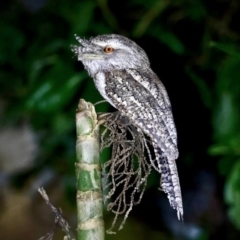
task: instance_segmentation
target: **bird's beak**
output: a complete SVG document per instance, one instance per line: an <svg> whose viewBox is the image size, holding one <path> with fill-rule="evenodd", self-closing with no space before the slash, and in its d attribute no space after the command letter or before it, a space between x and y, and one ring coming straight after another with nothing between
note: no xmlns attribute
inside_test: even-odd
<svg viewBox="0 0 240 240"><path fill-rule="evenodd" d="M79 61L86 60L100 60L104 58L100 55L92 53L80 53L79 51L78 58Z"/></svg>
<svg viewBox="0 0 240 240"><path fill-rule="evenodd" d="M90 41L83 38L78 37L80 36L75 35L75 36L77 40L81 45L81 46L72 45L71 48L72 51L78 56L78 60L80 61L91 60L98 60L103 59L103 55L100 52L97 46L91 43Z"/></svg>

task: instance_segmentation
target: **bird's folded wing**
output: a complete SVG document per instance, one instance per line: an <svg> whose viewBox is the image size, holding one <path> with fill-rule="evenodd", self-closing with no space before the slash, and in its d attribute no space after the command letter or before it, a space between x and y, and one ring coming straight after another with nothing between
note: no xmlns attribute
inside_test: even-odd
<svg viewBox="0 0 240 240"><path fill-rule="evenodd" d="M156 142L161 149L165 156L172 159L176 159L178 156L178 152L176 144L176 131L172 116L170 103L164 95L166 93L157 85L154 87L147 87L147 81L151 81L151 79L146 72L143 78L146 80L139 79L142 77L136 78L126 70L117 70L109 72L105 72L106 93L117 108L123 115L127 116L132 123L139 127Z"/></svg>

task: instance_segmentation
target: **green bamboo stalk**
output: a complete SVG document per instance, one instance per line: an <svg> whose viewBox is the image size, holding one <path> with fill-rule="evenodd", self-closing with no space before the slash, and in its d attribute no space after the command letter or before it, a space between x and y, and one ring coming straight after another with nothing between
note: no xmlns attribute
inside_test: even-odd
<svg viewBox="0 0 240 240"><path fill-rule="evenodd" d="M78 224L77 228L78 236L78 240L104 240L104 236L103 205L103 198L101 183L101 171L99 159L99 129L96 112L92 104L86 102L82 99L80 99L76 115L77 141L76 145L77 159L76 165L77 187L77 208Z"/></svg>

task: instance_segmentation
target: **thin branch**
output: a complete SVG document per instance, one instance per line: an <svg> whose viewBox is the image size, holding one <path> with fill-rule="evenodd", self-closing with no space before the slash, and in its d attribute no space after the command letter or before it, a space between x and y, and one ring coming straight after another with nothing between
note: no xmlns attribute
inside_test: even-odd
<svg viewBox="0 0 240 240"><path fill-rule="evenodd" d="M61 210L53 206L50 201L47 194L43 188L38 188L39 193L40 193L46 202L46 203L50 208L54 214L55 216L55 223L50 233L47 234L39 239L40 240L52 240L56 229L59 226L61 226L63 231L65 232L66 236L64 236L64 240L73 240L75 239L69 229L70 229L70 227L67 221L63 218Z"/></svg>

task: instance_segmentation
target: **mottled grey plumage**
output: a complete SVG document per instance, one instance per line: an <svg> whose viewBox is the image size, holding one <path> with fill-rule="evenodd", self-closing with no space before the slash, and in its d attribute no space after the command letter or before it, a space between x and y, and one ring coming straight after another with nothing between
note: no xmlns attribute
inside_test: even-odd
<svg viewBox="0 0 240 240"><path fill-rule="evenodd" d="M73 50L78 56L78 60L82 61L89 74L93 77L96 87L104 98L130 120L130 122L139 128L151 138L155 153L157 166L153 166L161 173L161 186L164 192L166 192L171 205L177 211L179 219L183 217L183 211L181 193L177 170L175 161L178 157L177 140L177 136L172 114L170 102L166 91L163 85L154 72L151 70L148 58L144 50L128 38L114 34L109 35L101 35L88 40L75 36L82 46L73 46Z"/></svg>

